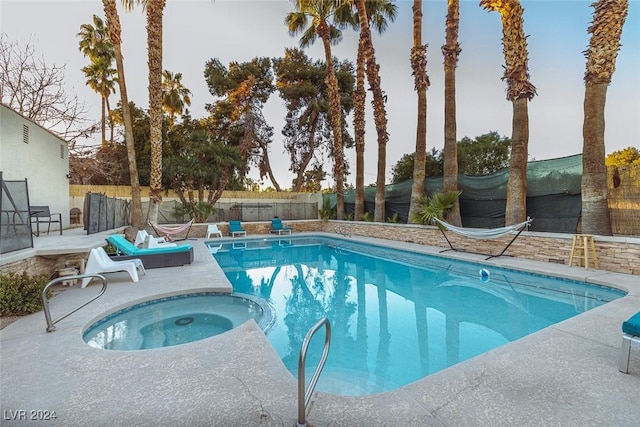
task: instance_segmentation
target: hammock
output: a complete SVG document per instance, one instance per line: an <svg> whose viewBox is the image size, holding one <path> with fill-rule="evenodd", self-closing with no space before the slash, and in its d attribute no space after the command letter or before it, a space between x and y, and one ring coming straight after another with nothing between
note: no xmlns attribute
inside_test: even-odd
<svg viewBox="0 0 640 427"><path fill-rule="evenodd" d="M434 221L439 225L439 229L442 233L450 247L450 249L443 250L442 252L450 250L473 253L483 255L487 255L487 259L502 256L525 228L530 225L533 219L529 218L525 221L514 225L490 229L470 228L458 227L450 224L435 217ZM495 239L510 234L517 233L499 254L494 255L454 248L444 232L443 228L447 230L466 237L477 239Z"/></svg>
<svg viewBox="0 0 640 427"><path fill-rule="evenodd" d="M160 237L163 233L165 237L170 238L175 235L181 234L186 231L186 235L184 239L177 239L180 240L187 240L191 227L193 223L193 220L191 220L184 224L177 226L161 226L157 224L153 224L149 222L149 224L153 229L158 237Z"/></svg>

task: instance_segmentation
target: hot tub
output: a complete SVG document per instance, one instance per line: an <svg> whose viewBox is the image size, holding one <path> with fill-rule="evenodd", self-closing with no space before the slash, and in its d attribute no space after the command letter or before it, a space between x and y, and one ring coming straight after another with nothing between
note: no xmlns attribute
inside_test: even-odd
<svg viewBox="0 0 640 427"><path fill-rule="evenodd" d="M179 345L208 338L226 332L251 319L255 320L265 333L275 322L275 311L266 300L250 295L236 293L232 294L206 293L186 294L155 299L136 304L105 316L92 324L83 332L83 340L92 347L110 350L144 350Z"/></svg>

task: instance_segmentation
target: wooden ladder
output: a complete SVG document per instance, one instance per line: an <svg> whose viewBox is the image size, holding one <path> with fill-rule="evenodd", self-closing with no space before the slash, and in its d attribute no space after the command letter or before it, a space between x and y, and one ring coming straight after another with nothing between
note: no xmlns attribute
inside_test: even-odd
<svg viewBox="0 0 640 427"><path fill-rule="evenodd" d="M594 266L597 270L599 267L599 261L595 249L594 236L589 234L577 234L573 236L572 245L569 262L569 266L573 266L574 258L577 266L584 266L586 270L589 268L590 261L593 261Z"/></svg>

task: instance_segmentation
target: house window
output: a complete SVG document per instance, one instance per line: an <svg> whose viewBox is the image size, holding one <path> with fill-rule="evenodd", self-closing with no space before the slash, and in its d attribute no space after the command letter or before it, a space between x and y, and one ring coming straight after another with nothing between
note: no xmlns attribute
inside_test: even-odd
<svg viewBox="0 0 640 427"><path fill-rule="evenodd" d="M27 144L29 143L29 128L27 125L23 125L23 142Z"/></svg>
<svg viewBox="0 0 640 427"><path fill-rule="evenodd" d="M60 146L60 158L63 159L64 159L64 146L62 143Z"/></svg>

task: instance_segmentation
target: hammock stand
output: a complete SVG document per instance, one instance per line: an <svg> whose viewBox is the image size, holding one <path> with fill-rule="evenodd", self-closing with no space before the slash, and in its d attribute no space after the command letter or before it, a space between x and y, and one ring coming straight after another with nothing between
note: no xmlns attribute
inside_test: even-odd
<svg viewBox="0 0 640 427"><path fill-rule="evenodd" d="M440 253L451 250L459 252L464 252L487 256L484 260L504 255L507 250L526 227L530 225L533 219L529 218L525 221L521 223L508 226L490 229L468 228L454 226L435 217L434 220L450 247L449 249L440 250ZM486 253L470 251L465 249L454 248L444 232L444 229L466 237L478 239L493 239L517 232L500 253L495 255Z"/></svg>
<svg viewBox="0 0 640 427"><path fill-rule="evenodd" d="M190 220L190 221L184 224L177 226L173 226L169 227L165 226L155 225L150 222L148 222L158 237L162 237L163 234L168 240L177 241L188 240L188 236L192 225L194 220ZM181 239L171 239L172 236L179 234L186 231L185 238Z"/></svg>

